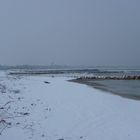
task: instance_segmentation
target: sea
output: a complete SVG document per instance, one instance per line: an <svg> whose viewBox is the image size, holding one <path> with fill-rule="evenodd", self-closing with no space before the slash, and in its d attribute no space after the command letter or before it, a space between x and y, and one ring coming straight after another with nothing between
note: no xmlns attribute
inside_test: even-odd
<svg viewBox="0 0 140 140"><path fill-rule="evenodd" d="M109 92L114 94L117 95L131 99L133 99L140 100L140 80L108 80L109 79L101 80L95 80L91 79L91 80L84 81L85 84L92 86L95 88ZM140 76L140 69L99 69L91 73L95 76L101 76L105 77L114 76L118 77L129 76Z"/></svg>

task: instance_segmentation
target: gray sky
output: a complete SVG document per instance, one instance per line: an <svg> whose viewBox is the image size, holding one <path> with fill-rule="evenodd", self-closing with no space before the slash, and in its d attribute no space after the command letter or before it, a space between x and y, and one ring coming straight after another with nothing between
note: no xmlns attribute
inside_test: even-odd
<svg viewBox="0 0 140 140"><path fill-rule="evenodd" d="M39 64L44 65L52 63L63 65L63 64L72 65L140 65L140 0L0 0L0 64L14 65L17 64Z"/></svg>

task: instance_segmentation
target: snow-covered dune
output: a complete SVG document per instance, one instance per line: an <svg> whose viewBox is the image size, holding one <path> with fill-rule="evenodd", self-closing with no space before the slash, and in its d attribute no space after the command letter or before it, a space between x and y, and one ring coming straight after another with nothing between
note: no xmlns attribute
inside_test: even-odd
<svg viewBox="0 0 140 140"><path fill-rule="evenodd" d="M98 140L139 140L140 136L140 101L138 101L127 99L100 91L89 87L88 86L70 82L66 81L70 78L54 77L54 78L42 76L12 77L8 76L3 77L3 75L0 79L1 88L5 85L5 92L0 91L0 132L1 130L0 140L7 140L11 139L18 140L26 140L30 139L35 140Z"/></svg>

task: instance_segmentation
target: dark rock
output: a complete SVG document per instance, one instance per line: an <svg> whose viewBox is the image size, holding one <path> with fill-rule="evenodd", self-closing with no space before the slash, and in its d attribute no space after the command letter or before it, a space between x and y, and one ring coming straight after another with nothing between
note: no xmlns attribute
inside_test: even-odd
<svg viewBox="0 0 140 140"><path fill-rule="evenodd" d="M50 84L50 82L46 81L43 82L46 84Z"/></svg>

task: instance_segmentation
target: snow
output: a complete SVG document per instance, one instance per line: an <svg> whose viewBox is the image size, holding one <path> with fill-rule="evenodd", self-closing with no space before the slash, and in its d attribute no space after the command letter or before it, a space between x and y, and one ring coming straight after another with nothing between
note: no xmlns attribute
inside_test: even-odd
<svg viewBox="0 0 140 140"><path fill-rule="evenodd" d="M11 139L18 140L18 139L23 140L65 140L102 140L100 139L109 140L125 140L123 139L132 140L139 140L140 136L140 102L135 100L131 100L110 94L104 92L93 88L88 87L88 86L70 82L67 82L71 78L63 77L57 77L35 76L24 76L20 77L8 76L4 72L0 72L0 84L5 85L6 89L6 93L1 93L0 89L0 107L5 107L5 109L0 109L0 120L4 120L7 122L11 122L11 124L6 127L0 136L0 140L7 140ZM4 127L5 123L0 123L0 132ZM43 82L45 81L51 82L48 84ZM30 114L23 115L23 113L28 113ZM11 101L8 103L6 102Z"/></svg>

